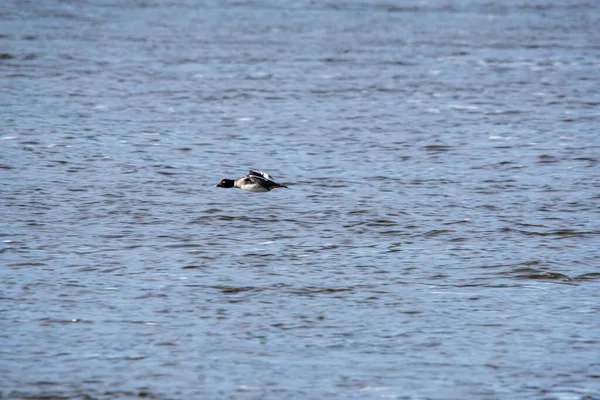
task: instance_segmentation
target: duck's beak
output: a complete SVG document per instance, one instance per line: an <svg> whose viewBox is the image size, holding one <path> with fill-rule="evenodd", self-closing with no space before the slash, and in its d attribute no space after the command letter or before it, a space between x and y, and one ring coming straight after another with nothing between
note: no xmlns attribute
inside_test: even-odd
<svg viewBox="0 0 600 400"><path fill-rule="evenodd" d="M214 186L216 187L222 187L221 184L217 184L217 185Z"/></svg>

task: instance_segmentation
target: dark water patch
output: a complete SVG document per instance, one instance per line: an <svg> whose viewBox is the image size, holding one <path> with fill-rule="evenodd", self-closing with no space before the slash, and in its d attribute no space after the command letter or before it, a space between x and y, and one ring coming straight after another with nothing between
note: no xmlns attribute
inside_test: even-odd
<svg viewBox="0 0 600 400"><path fill-rule="evenodd" d="M525 223L523 222L514 221L510 223L514 224L512 225L517 225L521 227L530 228L547 228L547 226L546 225L538 224Z"/></svg>
<svg viewBox="0 0 600 400"><path fill-rule="evenodd" d="M145 294L138 296L133 297L133 299L137 300L144 299L163 298L163 299L166 298L170 297L166 294L162 293L145 293Z"/></svg>
<svg viewBox="0 0 600 400"><path fill-rule="evenodd" d="M431 230L420 235L418 236L431 237L436 237L441 235L445 235L454 232L450 230L443 230L433 229L435 230Z"/></svg>
<svg viewBox="0 0 600 400"><path fill-rule="evenodd" d="M359 209L357 210L353 210L348 212L348 215L361 215L368 214L372 211L368 209Z"/></svg>
<svg viewBox="0 0 600 400"><path fill-rule="evenodd" d="M212 288L216 289L225 294L236 294L245 292L262 290L261 288L250 286L241 287L223 286L216 286L212 287Z"/></svg>
<svg viewBox="0 0 600 400"><path fill-rule="evenodd" d="M407 232L399 230L382 230L384 231L380 231L376 232L380 235L387 236L394 236L407 235Z"/></svg>
<svg viewBox="0 0 600 400"><path fill-rule="evenodd" d="M418 65L417 63L405 60L387 60L382 62L382 64L386 65L401 66L413 66Z"/></svg>
<svg viewBox="0 0 600 400"><path fill-rule="evenodd" d="M491 184L491 186L500 187L505 184L507 187L513 187L516 185L506 185L512 183L517 182L517 179L508 178L506 179L501 180L495 179L486 179L481 182Z"/></svg>
<svg viewBox="0 0 600 400"><path fill-rule="evenodd" d="M434 279L432 280L439 279L446 280L449 276L449 275L438 273L439 274L435 274L428 277L428 279Z"/></svg>
<svg viewBox="0 0 600 400"><path fill-rule="evenodd" d="M517 263L502 264L504 263L498 264L481 265L477 268L490 269L496 269L500 268L504 271L519 272L528 272L537 271L537 269L531 267L546 265L543 261L535 259L531 260Z"/></svg>
<svg viewBox="0 0 600 400"><path fill-rule="evenodd" d="M322 287L309 286L301 288L292 288L287 290L294 294L302 296L310 296L322 294L335 294L340 293L351 292L355 290L354 288L340 288Z"/></svg>
<svg viewBox="0 0 600 400"><path fill-rule="evenodd" d="M160 170L155 172L158 173L156 174L167 176L171 176L179 174L176 172L164 170Z"/></svg>
<svg viewBox="0 0 600 400"><path fill-rule="evenodd" d="M24 268L39 267L43 267L47 265L46 263L38 262L23 262L19 263L13 263L7 264L8 268Z"/></svg>
<svg viewBox="0 0 600 400"><path fill-rule="evenodd" d="M432 144L434 145L429 145L422 147L422 149L428 152L434 153L445 152L452 150L452 146Z"/></svg>
<svg viewBox="0 0 600 400"><path fill-rule="evenodd" d="M552 155L544 154L539 156L538 155L538 159L537 163L540 164L550 164L559 162L562 160Z"/></svg>
<svg viewBox="0 0 600 400"><path fill-rule="evenodd" d="M343 63L352 61L352 60L347 58L331 57L327 57L322 59L321 58L321 62L328 63Z"/></svg>
<svg viewBox="0 0 600 400"><path fill-rule="evenodd" d="M275 254L265 253L246 253L242 256L246 257L250 257L252 258L259 257L257 258L266 257L270 257L275 256Z"/></svg>
<svg viewBox="0 0 600 400"><path fill-rule="evenodd" d="M312 324L308 324L310 325L304 324L296 324L276 323L271 325L272 327L277 328L283 331L291 330L306 329L313 329L316 327ZM322 326L321 329L323 328Z"/></svg>
<svg viewBox="0 0 600 400"><path fill-rule="evenodd" d="M600 278L600 273L587 273L585 274L579 275L573 278L573 280L582 281L595 280L599 280Z"/></svg>
<svg viewBox="0 0 600 400"><path fill-rule="evenodd" d="M426 179L416 178L418 179L414 179L409 182L410 185L429 185L434 186L447 184L456 183L455 181L444 179L440 179L434 178L430 179ZM438 196L445 196L447 195L441 194L435 194Z"/></svg>
<svg viewBox="0 0 600 400"><path fill-rule="evenodd" d="M204 265L185 265L180 268L184 270L201 269L212 269L215 267Z"/></svg>
<svg viewBox="0 0 600 400"><path fill-rule="evenodd" d="M352 95L362 93L364 89L362 88L350 88L344 87L346 88L340 88L318 89L311 89L310 94L319 96L321 98L330 98L336 96L345 94L348 95Z"/></svg>
<svg viewBox="0 0 600 400"><path fill-rule="evenodd" d="M374 220L370 220L365 222L366 227L367 226L393 226L398 225L398 222L392 220L384 219L376 219Z"/></svg>
<svg viewBox="0 0 600 400"><path fill-rule="evenodd" d="M245 215L239 216L219 215L215 217L209 217L212 219L220 221L224 221L228 222L232 221L249 222L258 224L265 223L275 223L280 221L276 216L272 215L266 216L263 218L258 218L246 216Z"/></svg>
<svg viewBox="0 0 600 400"><path fill-rule="evenodd" d="M579 231L571 229L561 229L550 231L544 232L524 230L517 229L508 227L504 227L499 230L499 232L516 232L523 235L528 236L554 237L558 238L579 237L586 237L598 235L600 234L600 231Z"/></svg>
<svg viewBox="0 0 600 400"><path fill-rule="evenodd" d="M470 238L463 237L459 237L457 238L452 238L447 241L450 243L459 243L466 242L470 240Z"/></svg>
<svg viewBox="0 0 600 400"><path fill-rule="evenodd" d="M71 395L67 396L60 394L43 393L35 394L25 393L18 391L13 391L8 394L11 398L27 400L68 400L72 399ZM92 399L95 397L89 397L88 398L86 394L83 398L85 400ZM33 383L32 386L47 386L45 385L38 385L37 383Z"/></svg>
<svg viewBox="0 0 600 400"><path fill-rule="evenodd" d="M482 208L488 211L498 211L500 208L498 206L489 204L485 204L480 206L480 208Z"/></svg>
<svg viewBox="0 0 600 400"><path fill-rule="evenodd" d="M168 244L163 246L164 248L173 249L190 249L205 248L210 245L212 244L210 243L178 243L174 244Z"/></svg>
<svg viewBox="0 0 600 400"><path fill-rule="evenodd" d="M471 222L471 221L467 219L463 219L463 220L452 221L443 223L443 225L448 225L465 224L470 224Z"/></svg>
<svg viewBox="0 0 600 400"><path fill-rule="evenodd" d="M527 273L523 273L515 275L515 278L520 279L543 280L559 280L563 282L570 282L572 279L568 276L564 274L551 272L537 272L533 273L529 272ZM518 272L524 272L523 270Z"/></svg>
<svg viewBox="0 0 600 400"><path fill-rule="evenodd" d="M473 166L472 169L479 170L477 169L490 170L516 170L523 169L524 166L511 161L501 161L496 163L479 165Z"/></svg>
<svg viewBox="0 0 600 400"><path fill-rule="evenodd" d="M476 283L472 282L455 284L451 285L440 285L438 286L445 287L468 288L479 288L502 289L508 289L521 288L525 285L514 283L489 283L489 279L484 283Z"/></svg>
<svg viewBox="0 0 600 400"><path fill-rule="evenodd" d="M402 182L402 180L401 178L386 176L377 175L377 176L370 177L368 178L369 180L378 181L387 181L398 182Z"/></svg>
<svg viewBox="0 0 600 400"><path fill-rule="evenodd" d="M368 89L383 93L403 93L407 90L406 89L401 87L389 87L375 86Z"/></svg>
<svg viewBox="0 0 600 400"><path fill-rule="evenodd" d="M588 162L590 167L595 166L599 163L599 159L598 158L590 157L577 157L572 159L575 161L579 161Z"/></svg>

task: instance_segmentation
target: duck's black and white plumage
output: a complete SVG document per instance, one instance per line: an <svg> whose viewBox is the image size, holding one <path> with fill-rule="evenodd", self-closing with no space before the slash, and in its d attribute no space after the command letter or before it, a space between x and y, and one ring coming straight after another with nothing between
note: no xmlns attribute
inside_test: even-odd
<svg viewBox="0 0 600 400"><path fill-rule="evenodd" d="M246 191L255 192L268 192L275 188L286 188L288 187L275 182L272 176L265 172L253 170L249 170L248 174L244 177L237 179L222 179L215 187L228 188L236 187Z"/></svg>

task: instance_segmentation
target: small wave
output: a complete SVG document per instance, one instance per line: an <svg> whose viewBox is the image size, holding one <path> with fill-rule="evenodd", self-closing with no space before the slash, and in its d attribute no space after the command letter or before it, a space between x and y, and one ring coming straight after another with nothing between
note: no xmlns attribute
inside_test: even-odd
<svg viewBox="0 0 600 400"><path fill-rule="evenodd" d="M600 280L600 273L587 273L585 274L579 275L573 278L573 280L581 281L596 280Z"/></svg>
<svg viewBox="0 0 600 400"><path fill-rule="evenodd" d="M213 288L218 290L225 294L237 294L239 293L258 290L259 288L252 286L243 286L239 287L227 286L214 286Z"/></svg>
<svg viewBox="0 0 600 400"><path fill-rule="evenodd" d="M445 230L441 229L443 230L432 230L425 233L421 236L428 237L433 237L449 233L454 232L450 230Z"/></svg>
<svg viewBox="0 0 600 400"><path fill-rule="evenodd" d="M351 292L355 289L351 287L338 287L340 288L324 287L308 286L306 287L289 290L294 294L303 295L328 294L334 294L346 292Z"/></svg>
<svg viewBox="0 0 600 400"><path fill-rule="evenodd" d="M443 145L428 145L423 147L422 148L422 149L428 152L446 152L451 150L452 148L451 146Z"/></svg>
<svg viewBox="0 0 600 400"><path fill-rule="evenodd" d="M562 229L551 231L546 232L532 231L510 228L511 227L505 227L498 230L501 232L516 232L528 236L556 237L560 238L569 237L585 237L600 234L600 231L580 231L569 229Z"/></svg>
<svg viewBox="0 0 600 400"><path fill-rule="evenodd" d="M569 276L561 273L549 272L535 272L533 273L529 273L516 275L515 277L518 279L544 280L559 280L564 282L568 282L572 280Z"/></svg>

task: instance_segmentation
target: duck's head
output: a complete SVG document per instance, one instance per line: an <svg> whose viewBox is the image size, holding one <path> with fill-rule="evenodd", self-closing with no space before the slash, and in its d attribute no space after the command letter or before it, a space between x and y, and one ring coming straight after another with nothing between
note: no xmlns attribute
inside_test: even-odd
<svg viewBox="0 0 600 400"><path fill-rule="evenodd" d="M231 179L223 179L214 187L226 188L230 188L234 187L234 183L235 181Z"/></svg>

